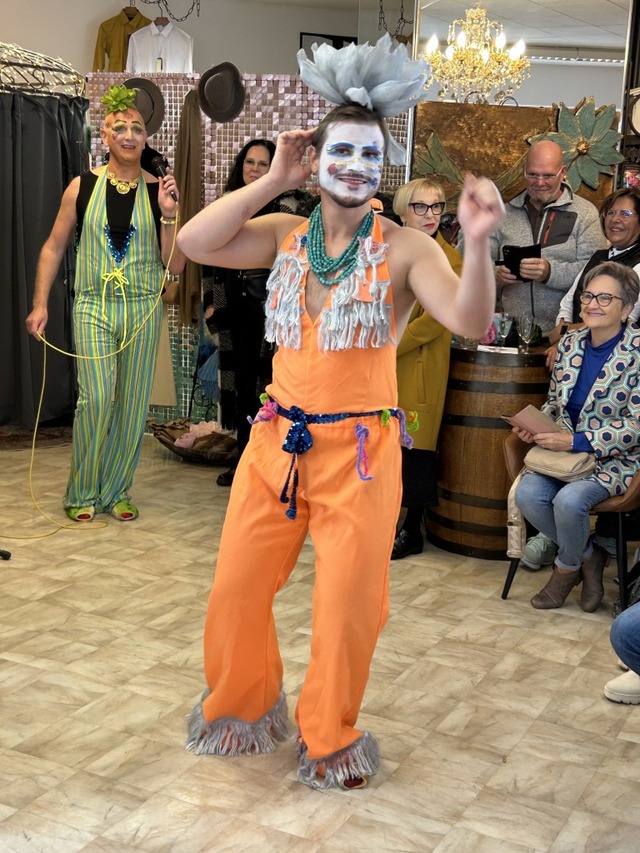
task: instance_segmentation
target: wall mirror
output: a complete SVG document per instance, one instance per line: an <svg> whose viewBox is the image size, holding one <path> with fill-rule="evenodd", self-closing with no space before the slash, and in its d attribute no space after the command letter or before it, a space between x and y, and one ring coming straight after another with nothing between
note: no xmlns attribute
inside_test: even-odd
<svg viewBox="0 0 640 853"><path fill-rule="evenodd" d="M615 103L619 109L623 109L624 63L632 5L639 0L574 0L565 6L554 0L488 0L479 4L487 13L487 18L503 23L508 46L520 39L525 40L527 56L534 57L532 74L515 96L520 104L548 106L555 101L576 102L581 96L593 94L597 103ZM412 22L403 29L404 34L417 32L417 38L412 38L414 52L423 51L430 36L436 34L442 49L446 48L449 24L456 19L465 19L465 10L475 8L474 0L359 0L358 41L374 41L381 35L380 22L385 21L388 29L393 35L404 17ZM558 95L557 74L561 74L567 88ZM432 95L437 98L437 86Z"/></svg>

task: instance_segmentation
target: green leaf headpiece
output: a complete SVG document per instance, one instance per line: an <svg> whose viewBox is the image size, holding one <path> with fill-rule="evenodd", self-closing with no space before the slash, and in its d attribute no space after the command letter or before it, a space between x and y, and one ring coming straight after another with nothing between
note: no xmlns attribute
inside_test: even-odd
<svg viewBox="0 0 640 853"><path fill-rule="evenodd" d="M112 85L102 97L100 101L106 108L107 115L113 113L125 111L130 108L135 108L135 103L136 91L123 85Z"/></svg>

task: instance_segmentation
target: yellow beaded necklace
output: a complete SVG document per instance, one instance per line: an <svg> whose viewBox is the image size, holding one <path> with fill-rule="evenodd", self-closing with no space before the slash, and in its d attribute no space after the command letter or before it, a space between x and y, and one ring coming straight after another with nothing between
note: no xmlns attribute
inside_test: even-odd
<svg viewBox="0 0 640 853"><path fill-rule="evenodd" d="M115 187L118 193L123 195L128 193L131 189L136 189L139 183L141 176L141 174L132 181L127 181L117 178L113 172L107 170L107 177L111 185Z"/></svg>

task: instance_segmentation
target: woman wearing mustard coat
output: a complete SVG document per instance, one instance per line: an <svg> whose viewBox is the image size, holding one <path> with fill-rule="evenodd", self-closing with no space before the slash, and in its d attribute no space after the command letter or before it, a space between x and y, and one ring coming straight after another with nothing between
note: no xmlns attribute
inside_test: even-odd
<svg viewBox="0 0 640 853"><path fill-rule="evenodd" d="M391 559L397 559L422 552L424 543L421 526L425 507L437 505L436 464L436 445L444 406L450 358L451 333L416 302L397 350L398 405L406 411L418 412L419 429L412 433L413 450L402 449L403 505L407 511L402 527L397 533ZM417 229L434 239L442 248L455 272L461 274L462 257L442 236L439 230L441 217L445 209L445 197L443 187L432 178L414 180L401 187L395 195L393 209L406 226Z"/></svg>

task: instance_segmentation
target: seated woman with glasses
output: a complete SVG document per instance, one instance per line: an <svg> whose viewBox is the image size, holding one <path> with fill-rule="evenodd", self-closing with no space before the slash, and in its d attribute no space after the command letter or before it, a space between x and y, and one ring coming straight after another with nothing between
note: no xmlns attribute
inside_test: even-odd
<svg viewBox="0 0 640 853"><path fill-rule="evenodd" d="M635 269L640 276L640 190L633 188L623 188L612 193L605 198L600 207L600 221L603 232L610 244L609 248L596 251L576 278L572 286L560 303L555 327L548 335L551 345L546 352L547 369L552 370L558 351L558 341L567 331L582 327L580 296L584 288L585 277L594 267L609 259ZM523 552L522 563L528 570L538 570L552 563L556 548L541 532L529 539ZM608 549L610 553L615 553L615 533L618 519L607 514L598 516L596 524L596 540ZM629 317L630 321L637 322L640 311L640 300L635 303Z"/></svg>
<svg viewBox="0 0 640 853"><path fill-rule="evenodd" d="M402 506L406 508L406 515L394 543L391 559L398 559L422 552L424 544L421 526L426 506L437 506L436 465L436 444L444 406L449 366L451 333L416 302L397 350L398 405L406 411L418 411L419 430L412 433L413 449L402 448L402 473L403 489ZM399 188L394 197L393 210L406 227L417 229L437 242L442 248L455 272L460 275L462 264L461 256L442 236L439 229L442 215L446 207L444 189L438 181L429 178L414 180Z"/></svg>
<svg viewBox="0 0 640 853"><path fill-rule="evenodd" d="M534 609L560 608L575 585L582 583L580 606L585 613L596 610L604 596L603 573L608 557L607 551L590 539L590 509L608 497L625 493L640 464L640 329L627 321L640 293L640 279L633 269L612 261L607 261L591 269L584 279L584 289L580 296L583 327L565 335L561 340L551 379L548 397L542 409L562 427L561 431L533 434L517 428L513 430L525 441L553 451L587 452L595 455L596 469L584 478L568 483L554 477L532 472L525 472L516 490L516 502L525 518L558 548L552 575L546 585L530 600Z"/></svg>

